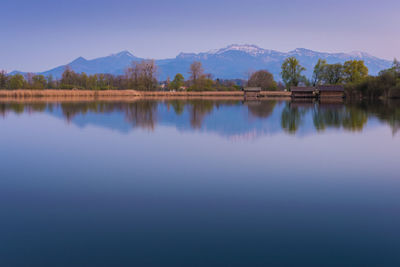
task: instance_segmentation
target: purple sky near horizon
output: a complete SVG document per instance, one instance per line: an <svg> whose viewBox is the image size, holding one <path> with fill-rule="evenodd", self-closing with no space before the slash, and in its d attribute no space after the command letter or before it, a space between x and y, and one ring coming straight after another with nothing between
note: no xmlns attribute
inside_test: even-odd
<svg viewBox="0 0 400 267"><path fill-rule="evenodd" d="M0 23L2 27L0 33L0 70L43 71L69 62L80 56L90 59L126 50L139 57L160 59L174 57L181 52L202 52L232 44L254 44L263 48L281 51L289 51L299 47L326 52L338 52L365 51L375 56L391 60L395 57L400 58L400 0L377 1L373 0L305 0L301 1L289 0L206 0L198 1L176 0L149 0L145 1L111 0L2 0L0 6Z"/></svg>

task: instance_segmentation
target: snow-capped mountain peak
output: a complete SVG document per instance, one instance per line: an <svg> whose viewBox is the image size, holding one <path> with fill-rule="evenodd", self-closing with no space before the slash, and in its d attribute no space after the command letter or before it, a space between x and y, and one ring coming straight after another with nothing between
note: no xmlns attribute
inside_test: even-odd
<svg viewBox="0 0 400 267"><path fill-rule="evenodd" d="M125 50L118 53L110 55L112 56L117 57L129 57L134 58L133 53L132 55L129 51Z"/></svg>
<svg viewBox="0 0 400 267"><path fill-rule="evenodd" d="M365 52L359 51L353 51L349 53L349 55L355 57L359 58L368 57L374 57L369 54Z"/></svg>
<svg viewBox="0 0 400 267"><path fill-rule="evenodd" d="M207 52L207 54L222 54L226 52L233 51L239 51L244 52L251 55L255 56L266 53L268 50L263 49L255 45L249 45L247 44L243 45L233 44L221 49L217 49Z"/></svg>
<svg viewBox="0 0 400 267"><path fill-rule="evenodd" d="M290 55L294 55L307 56L313 56L317 54L323 54L325 53L317 52L316 52L312 50L304 48L297 48L287 53Z"/></svg>
<svg viewBox="0 0 400 267"><path fill-rule="evenodd" d="M276 80L280 80L281 66L286 58L293 56L299 59L301 65L306 68L304 75L311 77L315 65L319 59L325 59L330 64L339 63L343 63L348 60L364 60L365 64L368 68L370 74L375 75L384 69L388 68L392 65L391 61L386 60L371 56L365 52L337 53L320 52L302 48L298 48L289 52L282 52L274 50L269 50L261 48L255 45L243 45L233 44L221 49L198 53L181 53L175 58L165 59L155 61L159 68L159 79L164 81L168 77L174 77L178 72L187 75L190 64L194 61L200 61L207 73L211 73L215 78L227 79L246 78L246 74L250 70L257 70L264 69L270 71L274 76ZM133 61L139 61L143 59L136 57L128 51L123 51L116 54L104 57L87 60L83 58L79 58L74 61L67 64L77 73L85 72L86 74L105 73L109 73L117 75L122 75L127 67L131 65ZM40 73L46 76L51 74L56 78L60 78L65 69L65 65Z"/></svg>

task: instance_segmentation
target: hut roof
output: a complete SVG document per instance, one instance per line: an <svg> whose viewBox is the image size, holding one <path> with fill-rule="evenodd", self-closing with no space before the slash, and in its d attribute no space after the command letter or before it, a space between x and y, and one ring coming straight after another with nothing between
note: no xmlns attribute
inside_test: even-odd
<svg viewBox="0 0 400 267"><path fill-rule="evenodd" d="M259 92L261 91L261 87L247 87L243 89L245 90L243 91L252 92Z"/></svg>
<svg viewBox="0 0 400 267"><path fill-rule="evenodd" d="M341 85L320 85L322 86L318 86L318 90L320 91L324 91L339 92L344 92L344 87Z"/></svg>
<svg viewBox="0 0 400 267"><path fill-rule="evenodd" d="M314 92L316 88L312 87L292 87L289 89L293 92Z"/></svg>

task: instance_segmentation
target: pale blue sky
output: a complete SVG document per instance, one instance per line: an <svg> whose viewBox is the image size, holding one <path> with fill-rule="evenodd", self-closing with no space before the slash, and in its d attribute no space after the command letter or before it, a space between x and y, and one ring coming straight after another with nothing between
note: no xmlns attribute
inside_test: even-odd
<svg viewBox="0 0 400 267"><path fill-rule="evenodd" d="M175 57L179 52L200 52L223 47L233 43L244 44L255 44L263 48L287 51L300 47L327 52L348 52L359 50L387 59L400 58L400 0L375 1L367 0L305 0L301 1L289 0L249 0L245 1L233 0L205 0L199 1L177 0L149 0L145 1L111 0L2 0L0 20L0 69L30 71L41 71L67 63L80 56L90 59L111 54L124 50L128 50L138 57L159 58Z"/></svg>

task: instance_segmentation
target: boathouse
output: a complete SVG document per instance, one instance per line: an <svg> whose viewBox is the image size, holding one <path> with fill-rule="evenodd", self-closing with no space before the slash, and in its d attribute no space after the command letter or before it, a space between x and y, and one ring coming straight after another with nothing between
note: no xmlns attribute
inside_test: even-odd
<svg viewBox="0 0 400 267"><path fill-rule="evenodd" d="M316 88L312 87L291 87L290 89L292 93L292 97L295 98L315 98L316 96Z"/></svg>
<svg viewBox="0 0 400 267"><path fill-rule="evenodd" d="M318 93L320 98L343 98L344 96L344 87L341 85L322 85L317 87Z"/></svg>
<svg viewBox="0 0 400 267"><path fill-rule="evenodd" d="M259 87L248 87L244 88L244 95L245 99L258 98L260 96L261 88Z"/></svg>

